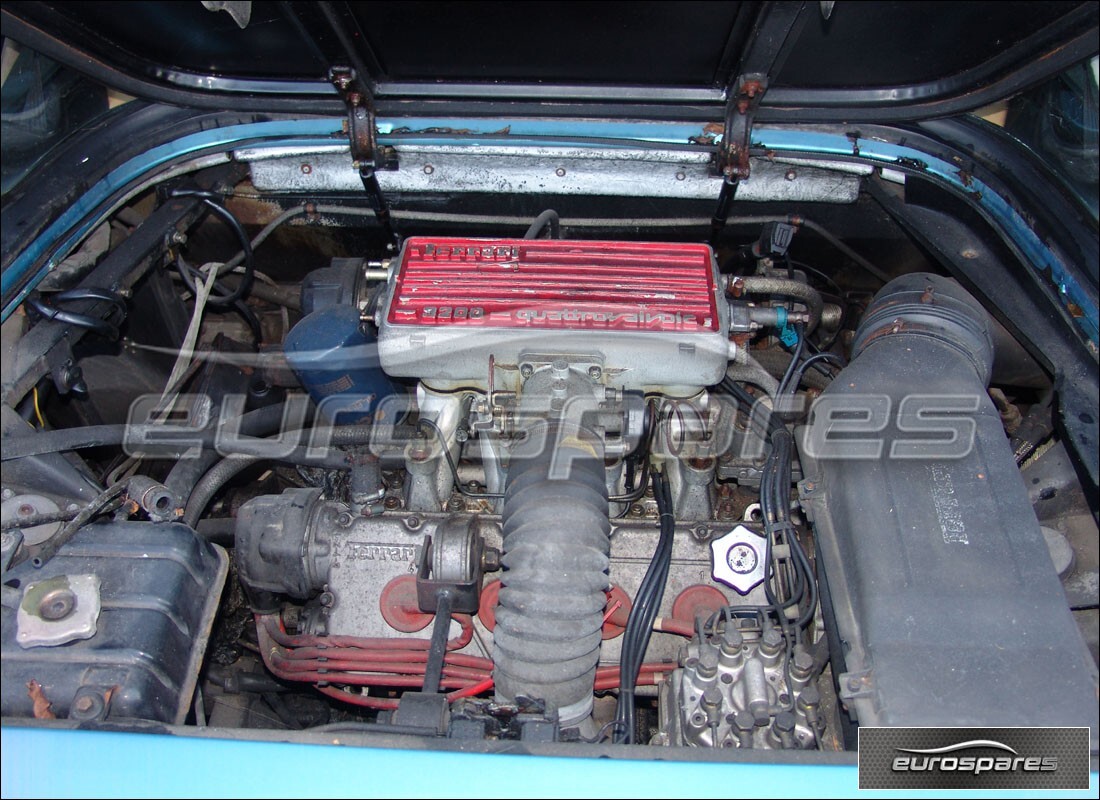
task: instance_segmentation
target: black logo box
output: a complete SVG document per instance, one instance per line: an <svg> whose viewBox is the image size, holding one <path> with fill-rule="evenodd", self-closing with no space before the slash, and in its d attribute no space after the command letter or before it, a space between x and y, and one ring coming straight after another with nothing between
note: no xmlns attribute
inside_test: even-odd
<svg viewBox="0 0 1100 800"><path fill-rule="evenodd" d="M1090 733L1089 728L904 728L860 727L858 734L858 785L860 789L1003 789L1048 790L1089 789Z"/></svg>

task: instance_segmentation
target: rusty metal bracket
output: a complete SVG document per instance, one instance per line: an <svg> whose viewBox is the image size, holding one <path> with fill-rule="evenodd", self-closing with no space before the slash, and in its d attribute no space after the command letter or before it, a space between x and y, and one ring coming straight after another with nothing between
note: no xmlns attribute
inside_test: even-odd
<svg viewBox="0 0 1100 800"><path fill-rule="evenodd" d="M754 115L767 88L769 78L761 73L749 73L738 76L729 89L724 131L715 162L717 170L723 181L711 226L711 243L716 246L718 238L726 223L740 181L750 176L750 149Z"/></svg>
<svg viewBox="0 0 1100 800"><path fill-rule="evenodd" d="M769 86L769 76L776 76L796 42L807 18L805 2L765 2L760 4L752 24L752 33L736 70L731 73L726 94L726 110L723 135L714 163L717 173L723 180L712 224L711 242L715 246L727 219L740 182L750 176L750 150L754 117Z"/></svg>
<svg viewBox="0 0 1100 800"><path fill-rule="evenodd" d="M724 131L718 154L718 172L726 179L735 181L749 177L750 173L749 155L753 122L756 111L768 87L768 77L761 72L739 75L731 88L728 97Z"/></svg>
<svg viewBox="0 0 1100 800"><path fill-rule="evenodd" d="M398 248L399 239L394 228L388 205L377 179L377 170L396 170L398 166L396 152L391 148L378 146L374 107L371 93L358 77L355 69L345 66L333 66L329 72L329 80L340 93L348 110L347 126L351 155L367 194L368 201L388 240L387 249L395 253Z"/></svg>

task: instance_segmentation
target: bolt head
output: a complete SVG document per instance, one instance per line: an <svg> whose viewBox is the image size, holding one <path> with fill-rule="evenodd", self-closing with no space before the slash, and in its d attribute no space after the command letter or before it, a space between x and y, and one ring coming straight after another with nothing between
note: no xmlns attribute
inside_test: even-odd
<svg viewBox="0 0 1100 800"><path fill-rule="evenodd" d="M799 699L801 703L806 706L814 706L820 704L821 700L821 695L819 690L814 684L809 684L802 689Z"/></svg>
<svg viewBox="0 0 1100 800"><path fill-rule="evenodd" d="M38 615L43 619L49 621L60 621L70 616L76 607L76 596L72 591L67 589L58 588L46 593L39 602Z"/></svg>
<svg viewBox="0 0 1100 800"><path fill-rule="evenodd" d="M750 712L743 710L736 712L733 716L733 725L740 731L750 731L754 729L755 725L755 719Z"/></svg>
<svg viewBox="0 0 1100 800"><path fill-rule="evenodd" d="M773 627L765 631L762 637L762 643L769 647L776 648L781 646L783 642L783 637L781 632Z"/></svg>
<svg viewBox="0 0 1100 800"><path fill-rule="evenodd" d="M775 718L775 724L776 730L785 733L794 731L796 726L796 720L794 714L789 711L780 711Z"/></svg>
<svg viewBox="0 0 1100 800"><path fill-rule="evenodd" d="M808 671L813 668L814 661L813 657L807 650L800 648L796 648L793 658L793 665L803 671Z"/></svg>
<svg viewBox="0 0 1100 800"><path fill-rule="evenodd" d="M493 572L501 569L501 552L495 548L487 547L482 554L482 570L489 572Z"/></svg>

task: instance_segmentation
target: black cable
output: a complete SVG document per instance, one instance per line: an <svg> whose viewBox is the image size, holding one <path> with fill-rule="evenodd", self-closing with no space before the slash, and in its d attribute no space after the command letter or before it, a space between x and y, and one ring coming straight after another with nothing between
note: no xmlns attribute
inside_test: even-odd
<svg viewBox="0 0 1100 800"><path fill-rule="evenodd" d="M271 406L244 414L234 420L220 422L216 421L201 428L191 428L150 423L141 425L124 423L87 426L32 432L5 438L0 460L6 461L50 453L121 445L128 442L136 447L143 441L155 446L157 437L167 433L178 438L164 443L164 448L178 442L180 450L187 450L196 446L208 450L218 449L225 452L251 454L256 452L255 447L265 446L266 440L260 436L240 435L254 431L259 434L278 429L283 417L283 406ZM312 405L307 408L302 424L309 422L313 414ZM227 430L236 430L235 436L229 439L225 434ZM174 481L176 491L183 492L184 488Z"/></svg>
<svg viewBox="0 0 1100 800"><path fill-rule="evenodd" d="M644 494L649 480L650 472L649 461L647 457L642 463L642 474L637 482L637 486L632 490L620 495L609 495L608 502L623 503L628 503L641 498Z"/></svg>
<svg viewBox="0 0 1100 800"><path fill-rule="evenodd" d="M57 303L81 301L102 301L110 303L117 309L121 320L125 318L127 311L125 301L116 293L108 290L91 287L80 287L45 296L30 298L25 302L44 318L80 327L99 334L113 341L119 337L118 326L98 317L64 310L56 307Z"/></svg>
<svg viewBox="0 0 1100 800"><path fill-rule="evenodd" d="M811 356L801 363L795 370L788 388L791 394L795 393L806 373L810 367L825 362L827 362L841 368L845 367L845 362L843 358L833 353L827 352L820 352Z"/></svg>
<svg viewBox="0 0 1100 800"><path fill-rule="evenodd" d="M13 517L0 523L0 530L5 531L16 529L26 529L44 525L70 521L80 512L64 510L52 513L45 513Z"/></svg>
<svg viewBox="0 0 1100 800"><path fill-rule="evenodd" d="M84 328L112 340L117 339L118 333L117 329L104 320L55 308L41 298L28 298L27 303L43 318Z"/></svg>
<svg viewBox="0 0 1100 800"><path fill-rule="evenodd" d="M196 484L187 501L182 521L193 528L197 525L204 510L218 492L230 481L246 469L262 461L273 461L311 466L331 470L347 470L351 468L344 452L337 450L335 454L317 457L313 445L296 446L291 449L270 452L272 441L258 439L245 446L245 440L237 440L233 448L239 453L224 458L207 471ZM314 429L313 436L323 434L328 437L326 445L336 448L344 446L365 444L370 441L371 429L370 425L348 425L325 429ZM283 432L286 441L299 441L307 429Z"/></svg>
<svg viewBox="0 0 1100 800"><path fill-rule="evenodd" d="M662 473L654 472L652 482L659 513L660 537L649 567L636 596L624 635L620 659L620 685L616 719L623 724L614 739L621 743L633 743L635 723L634 695L639 671L652 634L652 630L664 593L671 561L675 524L671 494L667 479Z"/></svg>
<svg viewBox="0 0 1100 800"><path fill-rule="evenodd" d="M817 603L817 589L811 565L794 527L790 521L789 504L789 488L791 481L791 461L793 449L793 439L788 431L773 439L776 455L774 474L769 484L770 493L764 516L766 527L770 528L769 535L773 537L777 533L782 532L784 541L789 547L794 563L795 573L798 589L792 591L792 599L800 607L803 595L809 598L806 610L801 610L795 624L800 628L805 627L813 618ZM762 493L762 506L765 497Z"/></svg>
<svg viewBox="0 0 1100 800"><path fill-rule="evenodd" d="M31 563L35 568L39 569L47 564L63 545L67 543L80 528L100 513L117 498L124 494L129 485L129 480L124 480L112 485L99 494L88 504L53 537L41 545L31 559Z"/></svg>
<svg viewBox="0 0 1100 800"><path fill-rule="evenodd" d="M802 612L796 622L799 628L805 628L812 620L815 614L818 600L818 593L809 559L796 534L792 532L790 543L803 572L808 591L809 601L806 610Z"/></svg>
<svg viewBox="0 0 1100 800"><path fill-rule="evenodd" d="M787 392L787 388L794 372L797 368L805 348L805 340L804 327L802 323L795 323L794 328L796 333L797 339L793 349L792 358L779 384L776 394L776 401L785 396ZM785 409L779 408L777 410L782 412Z"/></svg>
<svg viewBox="0 0 1100 800"><path fill-rule="evenodd" d="M786 535L786 528L789 524L784 521L776 510L782 504L779 500L780 473L781 445L776 445L774 438L772 449L763 471L760 491L762 516L767 534L771 544L765 567L764 590L770 606L777 615L785 619L786 610L795 606L800 602L805 590L798 574L786 575L789 591L785 599L780 601L772 586L772 580L778 581L780 576L773 567L774 547L777 533L782 530Z"/></svg>
<svg viewBox="0 0 1100 800"><path fill-rule="evenodd" d="M447 640L451 621L452 595L450 590L441 590L436 597L436 603L435 616L425 668L422 692L428 694L434 694L439 692L442 675L447 648Z"/></svg>
<svg viewBox="0 0 1100 800"><path fill-rule="evenodd" d="M660 542L659 542L650 567L636 596L621 647L620 662L620 683L616 717L623 725L616 735L616 740L623 743L630 743L633 739L635 724L634 695L640 660L636 652L642 644L641 621L648 617L652 609L652 586L657 574L654 565L659 564Z"/></svg>
<svg viewBox="0 0 1100 800"><path fill-rule="evenodd" d="M890 276L851 248L835 235L821 225L800 215L764 215L729 216L723 223L727 226L765 224L771 222L779 222L805 228L814 232L861 267L884 283L890 281Z"/></svg>
<svg viewBox="0 0 1100 800"><path fill-rule="evenodd" d="M732 396L743 405L751 420L755 414L755 406L760 403L760 399L750 394L743 388L730 379L726 378L719 384L720 388ZM778 416L767 410L766 416L763 417L768 434L784 427Z"/></svg>
<svg viewBox="0 0 1100 800"><path fill-rule="evenodd" d="M435 422L426 418L421 418L417 423L417 427L425 426L431 430L438 441L452 476L455 486L462 495L470 498L501 499L505 496L504 493L482 492L472 492L463 485L460 479L457 467L452 457L444 434Z"/></svg>
<svg viewBox="0 0 1100 800"><path fill-rule="evenodd" d="M628 489L625 494L608 496L609 502L629 503L642 497L650 480L650 470L649 457L657 428L657 419L656 400L649 400L646 405L646 419L650 422L644 427L642 441L636 449L634 454L626 461L627 475L624 488ZM638 462L642 467L642 475L634 482L634 474ZM630 509L624 509L624 514Z"/></svg>
<svg viewBox="0 0 1100 800"><path fill-rule="evenodd" d="M532 240L537 239L545 228L549 227L549 239L560 239L560 218L556 211L548 208L538 215L527 230L523 238L526 240Z"/></svg>
<svg viewBox="0 0 1100 800"><path fill-rule="evenodd" d="M379 734L398 734L425 737L437 737L441 735L440 730L424 726L409 726L380 723L374 723L347 721L326 724L303 729L304 733L356 733Z"/></svg>
<svg viewBox="0 0 1100 800"><path fill-rule="evenodd" d="M208 304L218 307L228 307L246 296L251 288L255 274L254 256L250 239L240 222L220 201L220 196L208 191L184 189L175 189L169 195L175 197L199 197L205 206L223 219L239 239L244 257L243 265L245 272L235 289L228 289L222 283L221 288L225 292L221 294L211 293L206 300ZM197 276L206 277L189 266L185 269L178 269L180 276L192 293L196 293L196 287L189 273L193 272ZM177 268L180 263L177 258Z"/></svg>
<svg viewBox="0 0 1100 800"><path fill-rule="evenodd" d="M242 279L235 288L229 288L219 280L215 279L211 292L207 295L207 304L212 307L219 308L228 308L243 298L246 290L251 288L251 281ZM177 255L175 264L178 274L189 291L197 298L198 292L196 280L205 281L207 275L187 262L182 256Z"/></svg>
<svg viewBox="0 0 1100 800"><path fill-rule="evenodd" d="M838 297L843 299L844 292L834 279L824 272L803 262L791 259L790 264L795 267L805 272L816 276L835 290Z"/></svg>
<svg viewBox="0 0 1100 800"><path fill-rule="evenodd" d="M279 431L286 420L290 427L312 424L316 406L304 395L292 395L280 403L253 410L234 418L220 419L220 409L216 409L208 426L212 431L220 428L235 431L237 436L264 437ZM195 485L202 477L220 458L218 451L208 446L193 457L177 460L163 482L167 488L183 498L186 503ZM294 398L302 398L306 402L299 417L294 416Z"/></svg>
<svg viewBox="0 0 1100 800"><path fill-rule="evenodd" d="M600 728L595 737L589 738L581 736L580 740L588 744L597 744L602 742L607 737L609 729L613 727L621 727L623 723L619 720L615 719L605 724Z"/></svg>
<svg viewBox="0 0 1100 800"><path fill-rule="evenodd" d="M68 302L87 300L99 300L111 303L116 306L121 314L126 315L126 305L124 299L117 293L109 290L92 287L77 287L56 293L50 296L51 300L57 301Z"/></svg>
<svg viewBox="0 0 1100 800"><path fill-rule="evenodd" d="M245 285L243 278L235 288L231 289L218 279L213 282L212 290L219 290L222 295L215 295L212 291L207 298L207 304L216 309L232 309L240 315L251 331L257 348L262 343L262 329L258 318L241 296L226 302L214 302L217 297L231 297ZM197 297L197 289L195 280L204 280L207 276L199 270L190 265L182 256L177 256L176 261L177 272L189 290ZM188 273L194 278L189 280Z"/></svg>

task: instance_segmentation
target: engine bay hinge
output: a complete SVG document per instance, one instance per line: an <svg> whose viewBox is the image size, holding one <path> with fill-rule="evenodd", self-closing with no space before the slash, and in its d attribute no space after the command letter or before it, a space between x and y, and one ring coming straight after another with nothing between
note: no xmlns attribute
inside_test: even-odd
<svg viewBox="0 0 1100 800"><path fill-rule="evenodd" d="M750 177L750 162L749 157L753 119L768 86L768 76L762 73L746 73L738 76L731 86L728 92L724 131L719 150L717 165L719 173L728 181L736 181Z"/></svg>
<svg viewBox="0 0 1100 800"><path fill-rule="evenodd" d="M770 79L778 74L784 62L798 40L798 36L810 15L806 13L806 2L760 3L752 24L753 34L746 46L737 68L732 72L727 88L723 135L715 160L716 173L724 179L712 223L711 244L715 245L728 216L740 182L750 176L750 151L754 118L769 85Z"/></svg>
<svg viewBox="0 0 1100 800"><path fill-rule="evenodd" d="M399 166L396 152L392 147L378 146L376 119L372 94L353 68L345 66L333 66L329 72L329 80L341 94L347 108L347 129L351 155L367 193L368 200L388 240L388 248L395 253L398 248L399 239L393 225L388 204L377 179L377 170L396 170Z"/></svg>
<svg viewBox="0 0 1100 800"><path fill-rule="evenodd" d="M718 174L724 179L712 221L711 243L715 244L729 214L740 180L748 178L750 174L750 153L753 118L768 85L767 75L760 73L746 73L738 76L731 85L728 92L724 131L715 162Z"/></svg>

